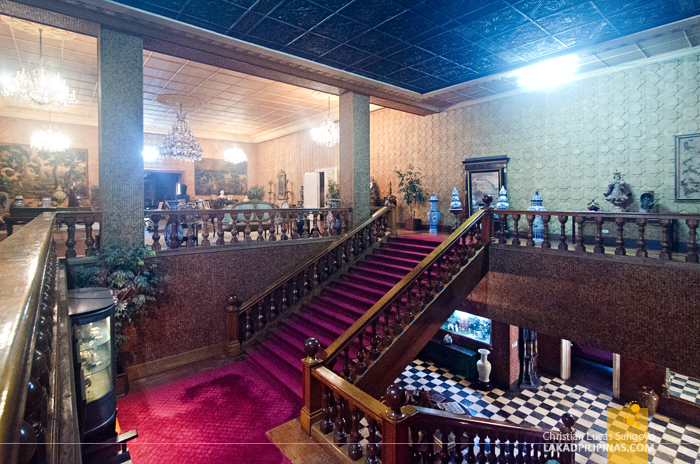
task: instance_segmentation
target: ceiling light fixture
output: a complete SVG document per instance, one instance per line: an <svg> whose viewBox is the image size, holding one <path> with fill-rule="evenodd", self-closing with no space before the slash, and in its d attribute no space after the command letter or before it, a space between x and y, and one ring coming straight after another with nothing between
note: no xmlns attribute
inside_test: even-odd
<svg viewBox="0 0 700 464"><path fill-rule="evenodd" d="M571 55L549 60L529 66L523 68L515 72L510 76L519 77L516 84L532 89L539 89L559 85L573 80L576 71L578 67L578 57Z"/></svg>
<svg viewBox="0 0 700 464"><path fill-rule="evenodd" d="M8 76L2 76L2 82L3 86L2 95L11 99L23 101L37 106L39 110L46 108L52 108L60 110L66 109L76 104L75 92L70 89L60 77L60 73L47 70L44 66L43 57L42 28L39 28L39 48L40 58L38 64L28 69L23 66L17 73L14 79Z"/></svg>
<svg viewBox="0 0 700 464"><path fill-rule="evenodd" d="M234 142L233 146L224 152L224 160L232 164L237 164L247 162L247 155L239 145L238 143ZM234 139L236 138L234 135Z"/></svg>
<svg viewBox="0 0 700 464"><path fill-rule="evenodd" d="M31 139L30 146L37 151L51 153L62 152L68 149L70 145L70 141L69 138L62 134L56 129L51 126L51 116L49 110L49 125L44 127L43 129L33 134Z"/></svg>
<svg viewBox="0 0 700 464"><path fill-rule="evenodd" d="M188 122L188 116L183 113L182 103L180 103L176 121L171 130L159 146L159 155L164 158L168 157L191 162L202 160L203 151L199 143L190 130Z"/></svg>
<svg viewBox="0 0 700 464"><path fill-rule="evenodd" d="M312 139L319 145L329 147L335 146L339 141L339 124L333 121L330 114L330 96L328 99L328 114L317 128L312 129L311 134Z"/></svg>

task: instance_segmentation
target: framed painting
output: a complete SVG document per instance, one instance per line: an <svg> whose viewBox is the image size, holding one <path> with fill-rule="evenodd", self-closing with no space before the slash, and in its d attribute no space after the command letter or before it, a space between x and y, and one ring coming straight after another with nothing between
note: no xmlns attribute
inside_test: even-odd
<svg viewBox="0 0 700 464"><path fill-rule="evenodd" d="M213 195L218 195L223 190L225 195L245 195L247 192L247 162L233 164L221 159L211 159L206 158L195 162L195 195L199 197Z"/></svg>
<svg viewBox="0 0 700 464"><path fill-rule="evenodd" d="M675 136L675 200L680 202L691 201L700 201L700 134L691 134L687 135Z"/></svg>
<svg viewBox="0 0 700 464"><path fill-rule="evenodd" d="M491 157L487 158L476 158L463 161L466 173L466 188L465 207L468 211L468 215L471 215L484 205L482 199L484 195L490 195L494 201L493 205L498 198L501 186L505 186L505 178L506 166L508 159L507 157Z"/></svg>
<svg viewBox="0 0 700 464"><path fill-rule="evenodd" d="M77 195L85 199L89 198L88 179L88 149L71 148L62 152L51 153L35 150L28 145L20 144L0 144L0 190L13 195L22 194L30 207L40 206L42 197L52 197L59 186L68 196L68 191L75 182Z"/></svg>

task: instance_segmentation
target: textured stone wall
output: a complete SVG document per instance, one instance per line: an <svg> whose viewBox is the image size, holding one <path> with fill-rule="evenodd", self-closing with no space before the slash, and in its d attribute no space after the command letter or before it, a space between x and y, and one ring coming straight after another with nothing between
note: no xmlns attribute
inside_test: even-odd
<svg viewBox="0 0 700 464"><path fill-rule="evenodd" d="M601 195L617 169L631 187L636 200L628 209L638 210L640 193L654 190L660 211L700 213L698 203L674 203L674 135L700 133L700 119L698 115L699 55L689 55L681 58L628 69L563 85L550 90L526 93L472 105L425 117L421 117L386 109L371 113L371 171L385 196L391 180L396 191L395 168L404 169L410 162L422 170L425 191L438 193L443 224L448 216L451 189L456 186L464 194L465 176L461 161L470 158L505 155L510 157L507 172L508 194L512 209L526 209L535 190L539 188L545 207L551 210L583 210L591 199L596 198L605 212L612 208ZM425 220L428 201L420 209L420 216Z"/></svg>
<svg viewBox="0 0 700 464"><path fill-rule="evenodd" d="M300 199L300 191L303 184L303 176L305 172L312 172L318 169L338 167L339 163L339 145L330 148L317 145L311 138L310 131L303 131L256 145L257 151L253 156L249 156L248 167L248 186L262 185L267 193L269 189L268 181L275 181L278 171L284 170L287 176L290 193L289 204L296 204Z"/></svg>

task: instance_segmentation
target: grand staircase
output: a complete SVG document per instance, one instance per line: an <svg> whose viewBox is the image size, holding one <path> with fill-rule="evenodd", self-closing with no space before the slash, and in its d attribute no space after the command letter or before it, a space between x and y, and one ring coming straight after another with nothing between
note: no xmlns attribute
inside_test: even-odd
<svg viewBox="0 0 700 464"><path fill-rule="evenodd" d="M306 338L315 338L321 343L321 349L328 347L360 317L441 243L442 237L432 237L425 235L415 235L400 237L390 237L389 241L359 262L337 281L314 298L310 302L301 312L286 319L281 327L271 333L256 346L247 351L249 358L261 368L275 378L301 400L302 396L302 368L301 359L305 357L303 349Z"/></svg>

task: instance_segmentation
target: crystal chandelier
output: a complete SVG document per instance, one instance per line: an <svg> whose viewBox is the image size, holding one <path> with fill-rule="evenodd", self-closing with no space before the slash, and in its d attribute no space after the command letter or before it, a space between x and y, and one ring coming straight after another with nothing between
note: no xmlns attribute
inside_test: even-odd
<svg viewBox="0 0 700 464"><path fill-rule="evenodd" d="M312 129L311 134L312 139L319 145L329 147L335 146L339 141L339 124L333 121L330 115L330 96L327 103L329 107L328 114L317 128Z"/></svg>
<svg viewBox="0 0 700 464"><path fill-rule="evenodd" d="M177 119L171 130L159 146L159 156L163 158L167 157L192 162L201 160L203 153L201 146L190 130L188 123L188 117L183 113L182 104L180 104Z"/></svg>
<svg viewBox="0 0 700 464"><path fill-rule="evenodd" d="M235 143L232 147L225 151L224 156L225 161L230 162L228 163L235 164L241 163L247 161L247 156L243 149L237 144L239 143Z"/></svg>
<svg viewBox="0 0 700 464"><path fill-rule="evenodd" d="M70 140L56 129L51 126L51 115L49 109L49 125L44 127L42 130L33 134L31 139L30 146L38 151L52 153L61 152L67 150L70 145Z"/></svg>
<svg viewBox="0 0 700 464"><path fill-rule="evenodd" d="M18 71L14 79L8 76L2 76L3 88L2 92L3 96L16 100L24 101L36 106L41 110L45 108L66 109L76 104L75 92L70 90L58 72L52 72L44 68L43 55L42 30L39 28L39 48L40 56L39 63L30 69L22 67L22 71Z"/></svg>

